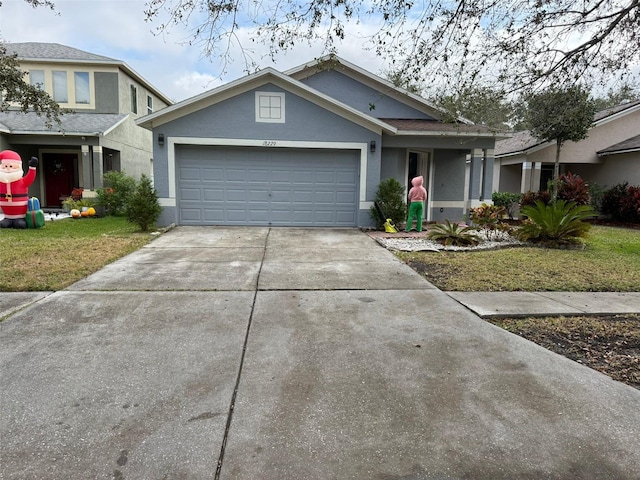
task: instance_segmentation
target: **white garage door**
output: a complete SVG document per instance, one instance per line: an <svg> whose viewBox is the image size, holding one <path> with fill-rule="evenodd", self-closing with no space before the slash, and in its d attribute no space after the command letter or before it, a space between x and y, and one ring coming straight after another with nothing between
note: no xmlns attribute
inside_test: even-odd
<svg viewBox="0 0 640 480"><path fill-rule="evenodd" d="M185 147L178 147L176 154L177 162L178 201L179 223L183 225L262 225L285 226L337 226L352 227L357 225L359 170L360 151L347 150L235 147Z"/></svg>

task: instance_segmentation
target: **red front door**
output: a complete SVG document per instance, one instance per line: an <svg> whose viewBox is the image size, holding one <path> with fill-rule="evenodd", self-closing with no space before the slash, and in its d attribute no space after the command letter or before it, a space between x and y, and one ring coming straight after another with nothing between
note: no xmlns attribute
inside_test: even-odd
<svg viewBox="0 0 640 480"><path fill-rule="evenodd" d="M47 153L43 155L45 188L46 194L46 206L51 207L60 207L64 199L70 196L74 186L74 163L77 159L77 155L72 153Z"/></svg>

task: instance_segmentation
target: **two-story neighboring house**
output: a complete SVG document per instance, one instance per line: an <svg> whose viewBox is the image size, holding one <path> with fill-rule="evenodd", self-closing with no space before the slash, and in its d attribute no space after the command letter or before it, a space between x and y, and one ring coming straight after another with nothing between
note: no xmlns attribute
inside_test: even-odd
<svg viewBox="0 0 640 480"><path fill-rule="evenodd" d="M69 196L74 188L83 188L86 196L102 185L103 172L118 170L137 178L142 174L151 175L153 153L151 132L136 125L135 120L172 104L172 101L122 61L86 52L63 45L48 43L6 43L7 55L17 54L21 69L26 72L26 80L32 84L41 86L62 107L72 111L61 116L61 125L54 124L51 129L46 126L45 118L32 112L8 111L0 112L0 150L10 149L19 153L25 165L33 155L40 161L36 180L30 190L30 194L39 198L44 208L60 208L62 200Z"/></svg>

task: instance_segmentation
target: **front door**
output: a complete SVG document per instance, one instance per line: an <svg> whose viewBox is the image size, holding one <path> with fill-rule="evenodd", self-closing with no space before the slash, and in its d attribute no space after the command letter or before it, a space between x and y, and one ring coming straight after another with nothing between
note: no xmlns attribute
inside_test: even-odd
<svg viewBox="0 0 640 480"><path fill-rule="evenodd" d="M430 182L431 152L421 152L409 151L408 166L407 191L412 187L411 181L415 176L423 176L423 185L427 190L427 200L424 211L424 216L427 221L431 220L431 212L429 207L430 201Z"/></svg>
<svg viewBox="0 0 640 480"><path fill-rule="evenodd" d="M46 207L61 207L63 200L70 196L73 189L76 177L75 170L75 164L77 160L77 155L72 153L45 153L43 156L45 189L46 195Z"/></svg>

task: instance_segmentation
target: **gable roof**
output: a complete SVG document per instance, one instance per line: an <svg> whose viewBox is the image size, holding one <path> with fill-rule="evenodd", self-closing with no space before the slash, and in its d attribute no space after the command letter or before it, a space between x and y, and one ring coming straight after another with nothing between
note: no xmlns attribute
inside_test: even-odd
<svg viewBox="0 0 640 480"><path fill-rule="evenodd" d="M171 106L174 102L124 62L120 60L83 51L72 47L55 43L26 42L24 43L3 43L8 55L17 54L19 61L37 63L48 63L52 64L61 63L68 63L90 65L100 65L111 66L119 68L154 94L164 102Z"/></svg>
<svg viewBox="0 0 640 480"><path fill-rule="evenodd" d="M486 127L475 125L470 122L460 123L447 123L437 120L420 120L382 119L371 116L311 87L300 80L309 74L309 69L332 68L317 61L282 73L270 67L264 69L188 99L138 119L136 124L150 130L154 128L261 86L268 83L272 83L367 129L389 135L423 135L427 136L458 135L490 136L504 139L504 135L498 135ZM385 89L385 93L393 91L394 98L401 98L404 103L433 115L436 111L440 117L443 113L423 98L398 88L360 68L332 56L332 62L337 62L366 81L372 88Z"/></svg>
<svg viewBox="0 0 640 480"><path fill-rule="evenodd" d="M223 101L268 83L274 84L332 112L366 128L373 131L395 134L398 129L378 119L365 114L318 91L270 67L264 69L221 86L170 106L136 120L136 124L150 130L155 127L164 124Z"/></svg>
<svg viewBox="0 0 640 480"><path fill-rule="evenodd" d="M335 55L330 54L298 66L284 72L287 75L297 80L301 80L324 70L331 69L338 70L343 74L378 91L384 91L387 96L391 97L395 100L421 111L441 120L446 117L446 112L441 108L422 97L395 85L391 82L370 72ZM458 122L468 124L472 124L472 122L459 116Z"/></svg>
<svg viewBox="0 0 640 480"><path fill-rule="evenodd" d="M517 132L509 139L496 142L495 152L495 156L505 156L529 153L539 148L543 148L555 142L545 142L534 137L529 130L525 131ZM595 128L598 126L625 116L634 112L640 110L640 99L634 101L625 103L612 107L601 110L594 115L594 123L591 128Z"/></svg>

